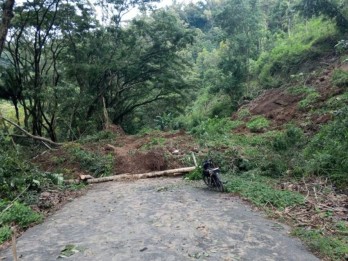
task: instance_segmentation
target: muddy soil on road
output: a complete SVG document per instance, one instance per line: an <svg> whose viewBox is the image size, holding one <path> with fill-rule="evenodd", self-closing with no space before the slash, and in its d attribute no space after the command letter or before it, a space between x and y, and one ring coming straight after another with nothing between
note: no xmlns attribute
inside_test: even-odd
<svg viewBox="0 0 348 261"><path fill-rule="evenodd" d="M67 245L74 245L79 251L70 256L66 260L113 260L117 261L130 260L152 261L191 260L285 260L319 260L306 250L299 240L289 237L287 227L266 219L259 213L252 210L237 198L226 194L209 191L200 182L194 183L178 179L152 179L118 183L108 183L95 185L86 195L69 203L62 209L47 219L44 223L30 229L23 234L18 241L17 250L20 260L41 260L45 261L56 260ZM13 260L9 249L0 253L0 260Z"/></svg>

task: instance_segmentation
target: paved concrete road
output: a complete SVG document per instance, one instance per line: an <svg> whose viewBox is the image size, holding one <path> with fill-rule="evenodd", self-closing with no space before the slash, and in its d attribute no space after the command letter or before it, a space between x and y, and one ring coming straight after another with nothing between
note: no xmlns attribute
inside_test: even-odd
<svg viewBox="0 0 348 261"><path fill-rule="evenodd" d="M45 261L56 260L66 245L75 245L80 251L67 258L67 260L103 260L108 261L139 260L143 261L224 260L228 261L237 260L318 260L296 239L289 237L287 228L266 219L262 215L253 211L236 198L228 195L207 190L201 183L189 183L179 179L149 179L132 182L116 183L108 183L96 185L84 196L68 204L61 210L49 218L42 224L28 230L18 241L18 252L20 259L30 261L41 260ZM0 260L12 260L10 249L0 253Z"/></svg>

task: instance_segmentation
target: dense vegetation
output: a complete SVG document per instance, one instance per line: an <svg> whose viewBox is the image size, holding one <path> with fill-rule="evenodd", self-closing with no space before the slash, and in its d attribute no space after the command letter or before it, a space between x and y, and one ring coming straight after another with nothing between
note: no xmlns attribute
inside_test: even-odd
<svg viewBox="0 0 348 261"><path fill-rule="evenodd" d="M0 216L0 243L10 237L10 226L13 222L24 228L33 222L43 219L26 207L38 198L38 192L52 186L64 189L59 174L39 172L28 160L42 149L69 141L80 141L66 146L73 159L80 160L84 169L98 176L109 175L113 164L112 159L85 151L79 145L93 139L107 139L109 134L103 131L112 124L121 126L129 134L143 133L151 129L170 130L185 129L193 135L201 146L209 149L209 153L235 181L229 184L229 190L251 199L257 206L272 205L276 210L304 203L304 196L298 193L273 191L278 180L305 179L315 176L327 178L335 191L345 192L348 185L348 72L343 68L348 60L348 1L330 0L210 0L187 4L177 4L161 9L156 8L156 1L128 0L118 1L110 0L92 1L62 0L16 1L13 8L9 0L2 0L3 8L0 35L0 211L4 210L21 192L26 191L13 205L12 211ZM284 88L290 94L300 98L298 108L307 118L275 125L267 115L258 115L241 106L271 88ZM333 95L324 98L311 79L319 78L332 63L338 68L333 71L330 81ZM329 247L325 255L333 259L343 258L348 252L339 242L340 249L333 250ZM330 120L310 131L311 119L326 114ZM49 144L23 137L23 133L14 124L36 137L44 137L54 142ZM321 232L314 229L310 234L298 230L297 235L307 238L323 240ZM135 6L140 10L135 18L128 19L126 13ZM332 241L347 242L347 238L341 238ZM243 127L245 132L232 132Z"/></svg>

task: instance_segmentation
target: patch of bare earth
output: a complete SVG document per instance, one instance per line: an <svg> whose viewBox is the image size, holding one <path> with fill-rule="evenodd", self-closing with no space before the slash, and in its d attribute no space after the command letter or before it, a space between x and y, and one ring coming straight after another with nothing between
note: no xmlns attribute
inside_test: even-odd
<svg viewBox="0 0 348 261"><path fill-rule="evenodd" d="M121 135L117 136L115 140L107 141L103 141L96 143L82 144L82 149L102 155L109 154L113 155L115 164L113 170L114 175L126 173L135 174L161 170L185 167L185 163L182 159L192 151L199 152L191 136L182 131L174 133L156 132L153 134L147 134L143 136ZM67 178L77 177L84 172L78 161L71 160L71 156L67 150L63 147L55 151L48 151L38 157L34 160L41 170L50 172L63 171L63 174L68 171Z"/></svg>
<svg viewBox="0 0 348 261"><path fill-rule="evenodd" d="M281 129L283 125L290 122L295 123L299 126L303 127L306 132L312 133L318 131L320 125L326 123L332 119L332 117L329 113L323 114L314 114L310 111L313 109L318 109L324 106L325 102L330 98L341 94L345 91L341 88L333 86L331 82L333 71L338 68L342 70L345 70L347 66L335 64L329 66L318 75L312 75L303 82L298 82L299 86L304 85L312 87L319 93L320 97L312 104L307 108L300 108L299 103L301 100L305 98L305 94L292 94L289 92L288 87L266 90L257 98L239 108L238 112L232 115L232 119L237 119L239 111L246 110L250 112L251 116L244 119L245 122L249 121L253 115L261 115L271 121L270 129ZM243 125L236 129L236 132L241 133L246 133L250 131Z"/></svg>

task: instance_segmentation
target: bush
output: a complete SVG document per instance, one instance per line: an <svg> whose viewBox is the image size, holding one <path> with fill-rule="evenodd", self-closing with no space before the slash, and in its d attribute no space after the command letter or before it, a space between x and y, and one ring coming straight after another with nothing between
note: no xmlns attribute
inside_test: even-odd
<svg viewBox="0 0 348 261"><path fill-rule="evenodd" d="M0 229L0 244L1 244L9 239L10 239L11 235L11 228L7 225L3 226L1 226Z"/></svg>
<svg viewBox="0 0 348 261"><path fill-rule="evenodd" d="M275 151L285 151L289 149L290 148L295 147L303 143L304 141L304 135L303 131L299 128L293 125L289 125L285 131L279 135L275 136L272 142L272 146Z"/></svg>
<svg viewBox="0 0 348 261"><path fill-rule="evenodd" d="M269 127L269 122L265 117L261 116L255 116L246 124L247 128L251 130L249 131L255 132L259 132L263 131L267 128Z"/></svg>
<svg viewBox="0 0 348 261"><path fill-rule="evenodd" d="M95 153L85 150L81 147L78 145L75 145L68 147L68 150L72 155L74 159L75 160L80 163L81 168L87 171L96 177L108 176L112 174L113 166L114 162L113 157L111 154L105 155L103 155Z"/></svg>
<svg viewBox="0 0 348 261"><path fill-rule="evenodd" d="M344 87L344 88L348 87L348 72L346 72L342 70L335 70L333 76L332 75L332 80L333 84L339 87Z"/></svg>
<svg viewBox="0 0 348 261"><path fill-rule="evenodd" d="M222 118L224 119L216 118L212 118L202 121L201 121L199 125L191 129L191 133L198 136L212 136L224 134L228 133L232 130L243 124L243 122L241 121L232 121L228 118Z"/></svg>
<svg viewBox="0 0 348 261"><path fill-rule="evenodd" d="M314 91L310 93L304 98L306 99L301 100L298 105L300 109L305 109L309 107L311 105L317 101L320 96L320 94L318 92Z"/></svg>
<svg viewBox="0 0 348 261"><path fill-rule="evenodd" d="M9 225L13 223L17 225L22 228L26 228L30 226L32 223L36 223L42 221L43 217L41 214L35 212L29 207L22 204L18 202L15 202L11 208L10 208L6 211L0 216L0 224L3 225ZM0 206L0 211L4 210L6 208L7 204L1 201Z"/></svg>
<svg viewBox="0 0 348 261"><path fill-rule="evenodd" d="M186 175L185 174L185 179L192 180L201 180L202 178L202 169L201 167L197 167L195 170Z"/></svg>
<svg viewBox="0 0 348 261"><path fill-rule="evenodd" d="M343 188L348 185L348 177L347 173L348 165L347 155L348 147L348 107L347 105L339 111L338 111L335 119L327 125L322 128L312 139L307 147L304 151L304 156L308 163L306 166L308 172L329 177L335 183L337 187Z"/></svg>

